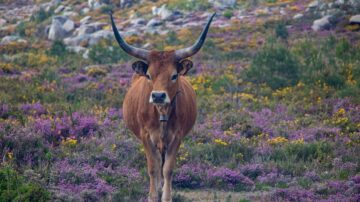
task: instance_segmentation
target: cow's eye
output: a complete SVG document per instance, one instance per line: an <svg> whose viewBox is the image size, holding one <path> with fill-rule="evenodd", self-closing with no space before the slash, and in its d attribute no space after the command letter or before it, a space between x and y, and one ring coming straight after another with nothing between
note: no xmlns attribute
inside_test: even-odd
<svg viewBox="0 0 360 202"><path fill-rule="evenodd" d="M178 78L178 74L176 74L172 76L171 79L173 81L174 81Z"/></svg>
<svg viewBox="0 0 360 202"><path fill-rule="evenodd" d="M145 75L148 80L151 80L151 76L148 74Z"/></svg>

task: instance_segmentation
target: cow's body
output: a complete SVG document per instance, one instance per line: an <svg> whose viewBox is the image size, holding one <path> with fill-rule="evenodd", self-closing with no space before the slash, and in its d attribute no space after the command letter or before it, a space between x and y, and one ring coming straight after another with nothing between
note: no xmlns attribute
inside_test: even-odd
<svg viewBox="0 0 360 202"><path fill-rule="evenodd" d="M166 202L171 201L171 193L172 173L175 165L176 155L182 140L189 132L195 123L197 113L196 102L196 95L191 85L184 76L192 66L192 62L186 58L195 54L201 47L204 42L212 19L215 15L212 15L197 42L191 47L175 51L149 51L133 47L127 44L122 38L117 29L112 16L111 17L114 34L121 48L126 52L140 59L132 65L135 72L131 85L125 97L123 105L123 113L125 122L127 126L143 144L147 160L148 173L150 178L149 202L157 202L161 193L162 178L163 180L162 195L161 199Z"/></svg>

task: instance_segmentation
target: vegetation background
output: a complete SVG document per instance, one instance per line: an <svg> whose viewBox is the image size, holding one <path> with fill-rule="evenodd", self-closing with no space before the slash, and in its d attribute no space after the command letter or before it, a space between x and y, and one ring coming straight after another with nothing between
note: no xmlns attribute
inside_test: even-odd
<svg viewBox="0 0 360 202"><path fill-rule="evenodd" d="M197 93L199 113L196 125L181 146L173 179L175 190L173 201L358 201L360 197L360 39L360 3L355 0L321 0L317 1L299 0L197 0L109 1L53 0L18 1L0 0L0 180L0 201L145 201L148 190L148 181L143 148L123 123L121 105L132 74L131 65L133 59L119 49L110 30L108 12L113 9L118 26L130 44L148 49L167 50L185 47L193 43L210 13L218 13L202 50L193 59L195 66L188 77Z"/></svg>

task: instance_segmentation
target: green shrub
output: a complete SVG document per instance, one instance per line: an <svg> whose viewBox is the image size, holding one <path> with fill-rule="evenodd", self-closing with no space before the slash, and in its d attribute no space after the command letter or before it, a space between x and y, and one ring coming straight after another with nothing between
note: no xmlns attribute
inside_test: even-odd
<svg viewBox="0 0 360 202"><path fill-rule="evenodd" d="M119 48L117 44L113 44L109 41L105 40L92 47L89 52L89 57L91 61L97 64L103 64L116 63L121 60L125 60L126 61L130 59L128 55L120 48Z"/></svg>
<svg viewBox="0 0 360 202"><path fill-rule="evenodd" d="M205 10L211 7L211 4L207 1L209 0L201 0L191 1L177 0L173 0L175 1L170 1L168 5L169 9L176 9L192 11L195 10Z"/></svg>
<svg viewBox="0 0 360 202"><path fill-rule="evenodd" d="M258 52L252 60L250 68L246 70L245 75L246 79L259 84L264 83L274 89L282 88L282 87L295 85L299 80L299 62L295 56L289 51L289 49L282 44L277 42L271 42L271 41L266 44L264 48Z"/></svg>
<svg viewBox="0 0 360 202"><path fill-rule="evenodd" d="M224 12L223 15L225 18L229 19L233 16L233 12L230 10L228 10Z"/></svg>
<svg viewBox="0 0 360 202"><path fill-rule="evenodd" d="M285 23L280 23L276 25L275 29L275 33L277 38L285 39L286 40L288 38L289 34Z"/></svg>
<svg viewBox="0 0 360 202"><path fill-rule="evenodd" d="M48 52L49 55L54 56L62 57L66 55L68 53L66 49L66 45L64 44L62 40L57 40L55 41L54 41L49 51Z"/></svg>
<svg viewBox="0 0 360 202"><path fill-rule="evenodd" d="M53 11L54 10L49 10L48 12L43 9L45 8L40 8L39 11L38 11L32 15L30 19L32 20L30 21L33 21L37 23L43 22L44 21L52 15Z"/></svg>
<svg viewBox="0 0 360 202"><path fill-rule="evenodd" d="M23 201L27 202L28 201L38 201L40 202L49 200L50 196L49 192L38 184L30 182L29 183L25 182L22 176L21 176L13 169L8 165L0 167L0 201Z"/></svg>

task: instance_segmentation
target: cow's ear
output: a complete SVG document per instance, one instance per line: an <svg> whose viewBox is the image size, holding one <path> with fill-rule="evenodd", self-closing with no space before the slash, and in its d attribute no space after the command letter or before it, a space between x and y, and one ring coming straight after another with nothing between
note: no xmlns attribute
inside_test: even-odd
<svg viewBox="0 0 360 202"><path fill-rule="evenodd" d="M189 70L193 67L193 65L192 61L191 61L187 59L183 60L179 63L178 68L178 70L177 70L180 75L186 75Z"/></svg>
<svg viewBox="0 0 360 202"><path fill-rule="evenodd" d="M144 76L146 74L148 67L148 66L145 62L141 61L137 61L133 63L132 66L133 70L138 74Z"/></svg>

